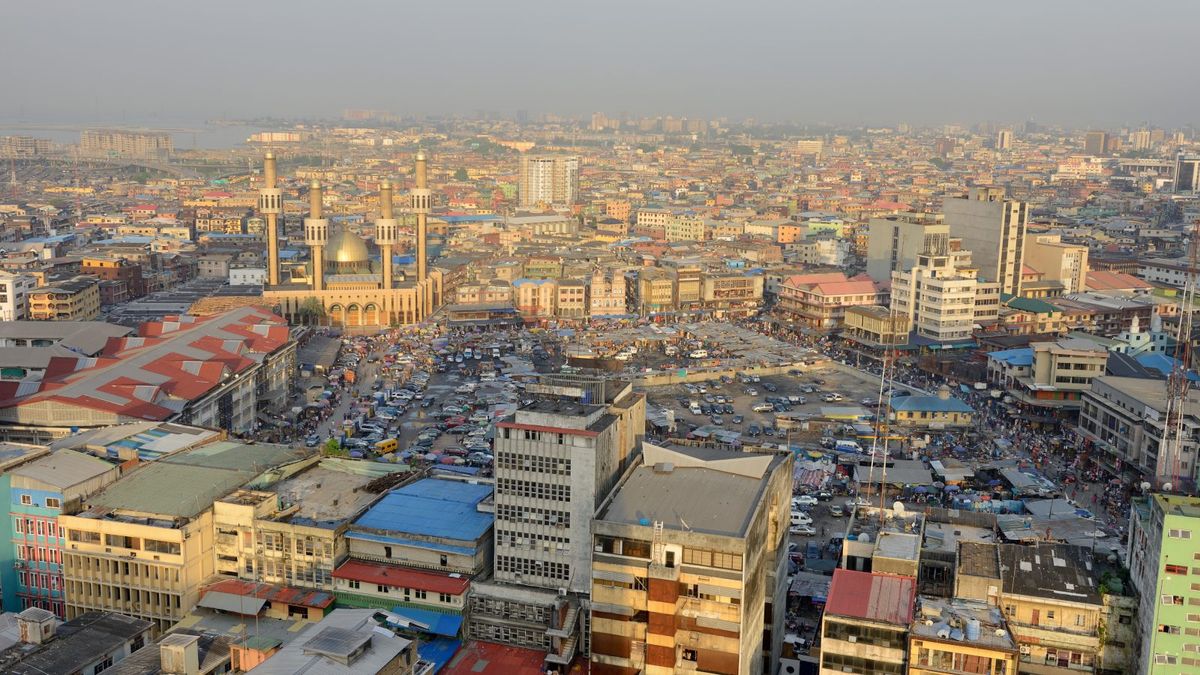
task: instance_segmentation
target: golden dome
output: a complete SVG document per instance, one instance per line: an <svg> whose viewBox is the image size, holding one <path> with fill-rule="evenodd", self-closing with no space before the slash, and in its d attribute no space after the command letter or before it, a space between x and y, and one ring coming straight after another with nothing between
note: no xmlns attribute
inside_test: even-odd
<svg viewBox="0 0 1200 675"><path fill-rule="evenodd" d="M356 263L367 262L369 258L365 241L358 235L341 226L337 228L328 241L324 250L324 260L328 262L345 263Z"/></svg>

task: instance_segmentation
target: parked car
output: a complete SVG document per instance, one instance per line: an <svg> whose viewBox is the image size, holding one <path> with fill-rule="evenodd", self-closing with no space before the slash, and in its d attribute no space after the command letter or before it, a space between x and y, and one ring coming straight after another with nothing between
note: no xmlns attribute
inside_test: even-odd
<svg viewBox="0 0 1200 675"><path fill-rule="evenodd" d="M793 497L792 502L793 508L802 507L808 507L815 506L818 502L817 498L811 495L802 495Z"/></svg>
<svg viewBox="0 0 1200 675"><path fill-rule="evenodd" d="M842 517L846 515L845 510L842 505L838 504L829 504L828 509L829 515L833 517Z"/></svg>
<svg viewBox="0 0 1200 675"><path fill-rule="evenodd" d="M800 536L816 536L816 531L810 523L809 525L804 525L792 526L789 531L791 535Z"/></svg>

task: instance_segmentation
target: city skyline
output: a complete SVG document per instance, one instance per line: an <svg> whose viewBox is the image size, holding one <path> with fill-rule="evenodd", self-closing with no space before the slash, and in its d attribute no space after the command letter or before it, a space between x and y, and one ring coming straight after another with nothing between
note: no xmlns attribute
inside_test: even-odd
<svg viewBox="0 0 1200 675"><path fill-rule="evenodd" d="M153 5L137 2L101 6L64 2L13 7L0 33L0 56L23 67L9 72L9 95L0 106L0 119L49 123L148 123L228 117L331 117L348 107L383 109L402 115L450 115L490 109L508 115L524 109L581 118L597 110L635 115L681 115L851 125L930 124L1030 120L1079 128L1145 124L1173 127L1194 124L1200 93L1181 84L1171 69L1151 67L1125 50L1104 48L1106 34L1125 44L1154 43L1157 63L1187 63L1187 28L1200 18L1200 6L1172 2L1110 34L1118 4L1110 2L1006 3L1001 14L938 0L914 6L879 6L866 16L858 6L757 4L736 11L687 7L672 3L644 6L607 5L604 12L563 11L548 3L388 9L358 1L333 14L313 3L207 3L182 18L157 14Z"/></svg>

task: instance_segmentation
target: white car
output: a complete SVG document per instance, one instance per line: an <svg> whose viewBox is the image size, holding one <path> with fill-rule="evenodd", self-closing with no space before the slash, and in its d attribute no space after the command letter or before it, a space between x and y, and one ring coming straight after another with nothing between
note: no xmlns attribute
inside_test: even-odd
<svg viewBox="0 0 1200 675"><path fill-rule="evenodd" d="M810 525L804 525L794 526L790 528L790 534L800 536L814 536L816 533L815 529Z"/></svg>
<svg viewBox="0 0 1200 675"><path fill-rule="evenodd" d="M815 506L818 502L816 497L809 495L801 495L799 496L793 497L792 502L793 507L808 506Z"/></svg>
<svg viewBox="0 0 1200 675"><path fill-rule="evenodd" d="M810 525L813 523L813 519L806 513L799 511L791 511L790 524L791 526Z"/></svg>

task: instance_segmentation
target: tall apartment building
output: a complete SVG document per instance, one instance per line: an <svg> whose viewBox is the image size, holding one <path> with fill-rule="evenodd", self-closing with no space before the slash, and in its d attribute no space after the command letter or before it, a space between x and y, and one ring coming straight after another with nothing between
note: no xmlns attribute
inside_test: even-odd
<svg viewBox="0 0 1200 675"><path fill-rule="evenodd" d="M88 129L81 132L80 150L82 154L91 156L151 159L157 159L169 157L173 151L173 141L169 133L137 132L97 129Z"/></svg>
<svg viewBox="0 0 1200 675"><path fill-rule="evenodd" d="M33 157L47 155L50 151L51 144L49 139L23 136L1 136L0 141L0 157L12 158L21 157Z"/></svg>
<svg viewBox="0 0 1200 675"><path fill-rule="evenodd" d="M577 652L588 653L587 596L591 588L592 520L597 508L632 460L645 424L645 395L634 394L630 383L577 376L554 376L526 388L538 398L496 425L495 460L494 583L474 583L470 601L469 637L546 650L549 664L568 664Z"/></svg>
<svg viewBox="0 0 1200 675"><path fill-rule="evenodd" d="M522 155L520 159L518 193L520 206L535 206L539 204L556 205L571 205L577 200L579 187L579 156Z"/></svg>
<svg viewBox="0 0 1200 675"><path fill-rule="evenodd" d="M891 309L895 313L907 316L916 334L940 342L950 342L969 339L977 323L993 321L999 310L999 284L980 281L971 267L965 266L969 252L943 249L929 249L917 257L917 264L907 271L894 272L892 276Z"/></svg>
<svg viewBox="0 0 1200 675"><path fill-rule="evenodd" d="M995 144L995 149L999 151L1006 151L1011 150L1013 139L1013 132L1009 129L1003 129L998 132Z"/></svg>
<svg viewBox="0 0 1200 675"><path fill-rule="evenodd" d="M1200 193L1200 155L1189 155L1179 154L1176 159L1174 173L1174 193Z"/></svg>
<svg viewBox="0 0 1200 675"><path fill-rule="evenodd" d="M962 239L962 247L972 252L975 266L979 269L979 276L988 281L998 282L1002 293L1019 295L1024 259L1024 244L1029 205L1023 202L1006 199L1004 189L1000 187L973 187L966 198L947 199L943 206L945 221L949 226L951 236Z"/></svg>
<svg viewBox="0 0 1200 675"><path fill-rule="evenodd" d="M597 512L594 529L591 611L591 671L600 674L642 673L660 675L688 671L755 674L773 672L781 651L783 618L787 597L787 542L792 456L738 453L698 448L667 448L644 443L641 461L629 471Z"/></svg>
<svg viewBox="0 0 1200 675"><path fill-rule="evenodd" d="M27 316L28 308L28 296L37 286L36 278L29 275L18 274L0 270L0 321L7 322L24 320Z"/></svg>
<svg viewBox="0 0 1200 675"><path fill-rule="evenodd" d="M1085 147L1084 149L1086 154L1096 156L1106 155L1109 144L1107 132L1101 131L1090 131L1086 133L1084 143Z"/></svg>
<svg viewBox="0 0 1200 675"><path fill-rule="evenodd" d="M1084 292L1086 288L1086 279L1088 268L1088 247L1062 242L1059 234L1026 234L1024 246L1024 264L1044 274L1046 280L1055 280L1063 283L1063 294Z"/></svg>
<svg viewBox="0 0 1200 675"><path fill-rule="evenodd" d="M1200 585L1194 581L1200 555L1200 498L1162 494L1154 494L1147 498L1134 501L1131 511L1126 565L1139 598L1137 617L1139 644L1136 672L1140 675L1165 675L1200 670L1200 624L1196 621L1200 601Z"/></svg>
<svg viewBox="0 0 1200 675"><path fill-rule="evenodd" d="M916 264L918 255L932 247L935 251L950 235L950 229L940 214L928 214L908 213L884 218L871 218L868 223L867 263L866 272L876 282L889 282L893 272L907 270Z"/></svg>

